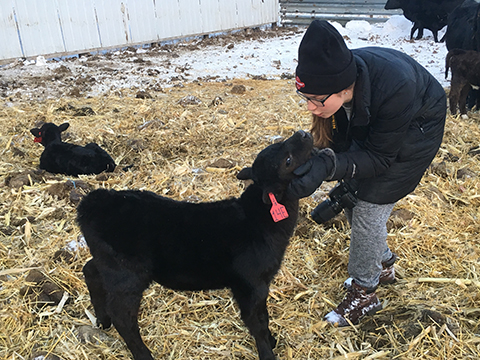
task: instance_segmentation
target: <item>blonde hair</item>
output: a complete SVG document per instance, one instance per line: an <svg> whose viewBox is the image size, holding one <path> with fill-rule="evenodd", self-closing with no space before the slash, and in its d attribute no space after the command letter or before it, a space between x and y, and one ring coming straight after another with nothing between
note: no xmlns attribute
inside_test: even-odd
<svg viewBox="0 0 480 360"><path fill-rule="evenodd" d="M332 134L332 121L333 121L332 117L326 118L322 118L314 114L312 120L312 125L310 131L312 133L314 141L314 146L318 148L326 148L331 146L333 141ZM354 83L342 91L349 90L353 90L355 83Z"/></svg>
<svg viewBox="0 0 480 360"><path fill-rule="evenodd" d="M314 142L314 146L318 148L326 148L331 146L332 140L332 117L326 118L322 118L314 114L312 120L312 125L310 131L312 133Z"/></svg>

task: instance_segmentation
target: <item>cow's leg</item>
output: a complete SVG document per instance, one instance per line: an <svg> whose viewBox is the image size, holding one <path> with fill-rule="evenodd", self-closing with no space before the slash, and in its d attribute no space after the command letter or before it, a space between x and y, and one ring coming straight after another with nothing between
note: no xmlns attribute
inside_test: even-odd
<svg viewBox="0 0 480 360"><path fill-rule="evenodd" d="M415 31L418 29L419 29L418 24L416 23L414 23L411 30L410 36L410 40L412 40L414 36Z"/></svg>
<svg viewBox="0 0 480 360"><path fill-rule="evenodd" d="M269 320L268 311L266 305L266 301L269 289L267 284L256 285L248 284L250 285L232 288L232 291L241 311L241 317L247 327L254 338L256 342L257 349L260 360L275 360L276 358L272 350L276 346L276 341L269 329Z"/></svg>
<svg viewBox="0 0 480 360"><path fill-rule="evenodd" d="M111 327L111 320L107 313L106 306L106 293L104 288L103 281L95 264L95 258L87 262L83 268L84 277L90 294L92 304L94 308L97 319L97 326L100 326L105 329Z"/></svg>
<svg viewBox="0 0 480 360"><path fill-rule="evenodd" d="M416 40L419 40L423 38L423 30L424 30L423 26L418 26L418 31L417 35Z"/></svg>

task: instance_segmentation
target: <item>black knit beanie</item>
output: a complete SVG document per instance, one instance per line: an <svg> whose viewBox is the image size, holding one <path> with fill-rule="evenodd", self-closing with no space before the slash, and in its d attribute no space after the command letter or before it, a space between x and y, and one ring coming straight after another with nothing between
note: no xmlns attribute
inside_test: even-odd
<svg viewBox="0 0 480 360"><path fill-rule="evenodd" d="M324 20L314 20L310 25L304 35L299 47L298 54L298 65L296 69L296 86L298 90L304 93L318 95L326 95L340 92L354 83L356 79L356 64L352 53L347 47L342 36L331 24Z"/></svg>

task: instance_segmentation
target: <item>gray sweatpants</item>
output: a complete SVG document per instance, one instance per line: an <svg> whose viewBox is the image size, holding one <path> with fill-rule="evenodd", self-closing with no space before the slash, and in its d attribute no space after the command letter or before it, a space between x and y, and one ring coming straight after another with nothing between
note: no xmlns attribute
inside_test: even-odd
<svg viewBox="0 0 480 360"><path fill-rule="evenodd" d="M392 254L386 242L387 236L387 231L386 224L395 204L396 203L379 205L359 200L357 204L352 210L345 209L345 213L351 226L351 234L348 269L349 275L354 280L356 284L369 289L375 289L379 282L379 278L382 268L382 263L390 259Z"/></svg>

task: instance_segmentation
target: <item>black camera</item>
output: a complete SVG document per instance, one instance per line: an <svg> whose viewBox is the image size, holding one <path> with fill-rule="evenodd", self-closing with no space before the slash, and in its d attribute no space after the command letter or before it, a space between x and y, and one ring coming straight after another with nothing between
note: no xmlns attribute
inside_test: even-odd
<svg viewBox="0 0 480 360"><path fill-rule="evenodd" d="M311 213L312 219L319 224L322 224L333 218L345 208L351 209L357 204L356 187L354 184L348 183L342 180L328 193L329 198L318 205Z"/></svg>

